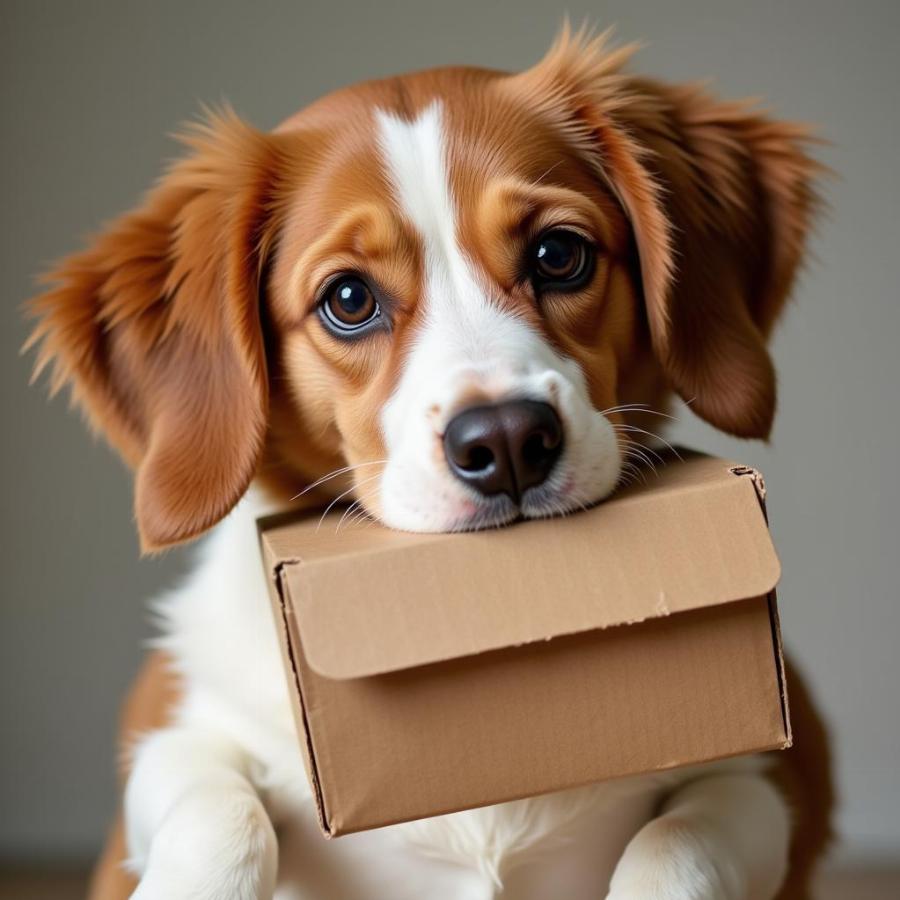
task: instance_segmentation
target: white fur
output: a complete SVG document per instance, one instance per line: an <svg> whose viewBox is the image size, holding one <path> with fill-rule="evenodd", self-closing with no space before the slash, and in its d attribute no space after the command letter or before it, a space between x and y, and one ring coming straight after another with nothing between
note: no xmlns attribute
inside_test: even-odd
<svg viewBox="0 0 900 900"><path fill-rule="evenodd" d="M389 526L416 531L442 531L499 524L513 519L519 511L505 495L484 498L451 476L439 446L446 424L475 393L486 401L521 397L550 403L558 412L565 432L565 451L546 483L525 492L521 512L527 518L569 511L599 500L613 490L622 469L616 435L608 419L591 404L583 372L575 361L561 356L532 328L492 300L488 279L480 275L459 245L439 103L434 103L410 123L383 112L377 116L382 150L400 208L417 231L424 248L425 274L424 296L425 322L408 357L394 394L384 408L382 418L388 460L381 483L381 513Z"/></svg>
<svg viewBox="0 0 900 900"><path fill-rule="evenodd" d="M721 900L768 900L774 896L786 876L790 822L784 802L772 783L754 774L713 774L688 784L672 794L664 805L661 815L649 823L632 839L621 859L612 878L609 900L643 900L650 897L660 900L692 900L715 897Z"/></svg>
<svg viewBox="0 0 900 900"><path fill-rule="evenodd" d="M770 900L784 874L788 829L785 804L762 776L759 758L744 758L698 768L629 779L324 841L318 833L311 794L302 764L257 544L255 519L269 508L253 491L206 540L191 578L159 603L165 646L183 675L186 690L172 726L139 740L125 799L130 866L141 875L138 900L421 900L487 900L502 894L504 900L601 900ZM380 116L381 141L399 201L426 246L426 324L382 419L390 457L382 488L384 517L398 527L430 531L506 520L515 513L504 499L488 504L454 481L437 460L436 441L470 385L490 398L525 397L555 403L565 427L567 450L548 486L525 494L524 514L541 515L596 499L612 489L621 466L608 420L591 408L582 374L573 361L560 357L520 320L500 311L457 243L438 105L433 105L411 124L387 115Z"/></svg>

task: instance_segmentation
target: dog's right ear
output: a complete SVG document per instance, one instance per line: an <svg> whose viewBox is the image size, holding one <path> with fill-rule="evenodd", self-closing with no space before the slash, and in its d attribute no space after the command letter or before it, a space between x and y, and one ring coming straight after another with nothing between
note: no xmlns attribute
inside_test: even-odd
<svg viewBox="0 0 900 900"><path fill-rule="evenodd" d="M87 250L64 260L47 276L48 290L30 302L30 313L39 320L26 346L39 345L35 376L52 364L51 392L71 384L73 400L136 470L135 513L143 550L154 550L195 537L223 517L239 499L254 474L265 437L268 399L266 364L259 306L260 273L275 234L276 183L285 137L258 133L227 111L192 129L183 140L191 150L187 158L175 164L137 210L115 221Z"/></svg>

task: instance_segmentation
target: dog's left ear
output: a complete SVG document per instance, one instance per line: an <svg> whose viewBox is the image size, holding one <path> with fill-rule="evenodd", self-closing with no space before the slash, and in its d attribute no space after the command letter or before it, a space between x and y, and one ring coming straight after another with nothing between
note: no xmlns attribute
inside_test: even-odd
<svg viewBox="0 0 900 900"><path fill-rule="evenodd" d="M623 206L633 227L653 349L670 383L698 415L720 429L741 437L766 438L770 432L776 405L776 375L765 343L786 301L804 254L807 236L818 204L813 183L823 170L806 152L810 134L802 126L770 120L746 103L721 103L695 86L672 86L627 75L621 69L633 49L608 52L603 35L594 41L565 30L547 56L537 67L517 77L559 117L559 124L594 163Z"/></svg>
<svg viewBox="0 0 900 900"><path fill-rule="evenodd" d="M190 152L172 167L139 208L113 222L85 251L63 260L48 277L51 287L31 303L31 313L39 319L29 343L40 345L36 372L52 364L51 390L71 384L73 399L135 470L135 515L143 549L154 550L195 537L223 517L241 497L256 469L267 429L268 388L260 305L260 278L266 251L273 241L275 180L280 148L277 137L256 132L228 111L191 130L184 140Z"/></svg>

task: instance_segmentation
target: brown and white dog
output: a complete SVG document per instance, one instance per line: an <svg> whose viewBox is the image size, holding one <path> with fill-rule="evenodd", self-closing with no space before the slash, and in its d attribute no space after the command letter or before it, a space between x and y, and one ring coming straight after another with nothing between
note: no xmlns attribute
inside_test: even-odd
<svg viewBox="0 0 900 900"><path fill-rule="evenodd" d="M565 29L543 61L520 75L465 67L440 69L340 89L264 135L224 112L188 134L188 157L174 166L140 206L55 270L50 289L34 301L40 368L52 363L54 389L69 383L80 406L136 470L135 516L145 551L193 539L214 526L190 579L158 604L165 625L161 644L179 677L178 698L130 721L158 721L134 746L123 806L128 863L140 900L302 898L527 898L639 900L762 900L806 897L810 866L827 839L831 794L822 732L793 683L798 749L770 758L746 758L484 808L325 842L319 839L295 736L255 537L254 520L317 482L318 497L354 497L367 514L401 530L471 529L574 510L608 496L641 450L649 410L662 411L675 391L704 419L733 435L767 437L775 410L775 375L765 344L801 263L815 203L816 165L807 154L804 128L770 120L745 104L724 104L693 86L669 86L624 72L629 52ZM113 844L94 897L122 897ZM161 685L158 663L138 694L138 709Z"/></svg>

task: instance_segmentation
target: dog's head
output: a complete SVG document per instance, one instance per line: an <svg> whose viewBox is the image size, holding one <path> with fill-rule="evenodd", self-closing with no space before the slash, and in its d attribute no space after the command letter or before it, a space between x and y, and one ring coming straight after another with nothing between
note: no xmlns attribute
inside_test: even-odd
<svg viewBox="0 0 900 900"><path fill-rule="evenodd" d="M805 153L803 129L770 121L746 106L716 102L697 88L667 86L623 73L626 52L566 31L537 67L517 75L474 69L441 69L343 89L296 115L272 134L261 134L225 113L188 134L189 156L171 169L138 210L117 221L85 252L64 261L52 275L53 286L35 301L40 368L54 360L54 387L71 382L75 399L136 469L136 515L144 547L153 549L196 536L227 514L255 475L289 493L345 465L359 501L389 525L412 530L452 530L562 512L599 500L614 488L645 423L632 418L638 403L661 409L672 389L691 401L694 412L729 433L756 438L768 435L775 407L775 376L765 344L800 262L813 209L815 165Z"/></svg>

